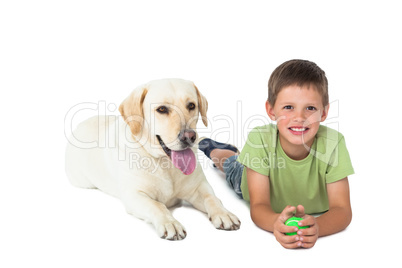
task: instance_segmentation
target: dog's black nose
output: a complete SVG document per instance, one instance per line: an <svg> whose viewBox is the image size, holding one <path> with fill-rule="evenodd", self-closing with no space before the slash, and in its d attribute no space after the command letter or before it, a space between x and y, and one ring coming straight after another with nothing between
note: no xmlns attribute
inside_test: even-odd
<svg viewBox="0 0 402 268"><path fill-rule="evenodd" d="M180 132L179 136L179 140L185 145L193 145L196 139L196 132L193 130L188 129L190 130L185 130Z"/></svg>

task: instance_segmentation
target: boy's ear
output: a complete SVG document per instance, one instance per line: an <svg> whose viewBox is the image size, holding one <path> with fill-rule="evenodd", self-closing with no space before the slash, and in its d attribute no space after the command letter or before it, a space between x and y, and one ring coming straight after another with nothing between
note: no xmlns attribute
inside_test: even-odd
<svg viewBox="0 0 402 268"><path fill-rule="evenodd" d="M274 114L273 106L268 102L270 101L266 101L265 107L266 105L266 110L267 114L271 120L276 121L275 112Z"/></svg>
<svg viewBox="0 0 402 268"><path fill-rule="evenodd" d="M328 115L330 104L327 104L324 108L324 110L321 117L321 122L325 121Z"/></svg>

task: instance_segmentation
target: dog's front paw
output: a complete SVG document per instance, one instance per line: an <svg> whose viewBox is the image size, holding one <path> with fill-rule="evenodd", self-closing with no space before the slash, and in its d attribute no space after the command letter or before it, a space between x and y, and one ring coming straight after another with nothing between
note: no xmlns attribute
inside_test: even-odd
<svg viewBox="0 0 402 268"><path fill-rule="evenodd" d="M157 225L156 228L158 234L161 238L169 240L181 240L185 238L187 234L184 227L183 227L177 220L173 219L172 220L168 220L162 223Z"/></svg>
<svg viewBox="0 0 402 268"><path fill-rule="evenodd" d="M223 211L210 216L210 220L215 227L215 228L225 230L238 230L240 227L241 223L239 219L233 214L227 211Z"/></svg>

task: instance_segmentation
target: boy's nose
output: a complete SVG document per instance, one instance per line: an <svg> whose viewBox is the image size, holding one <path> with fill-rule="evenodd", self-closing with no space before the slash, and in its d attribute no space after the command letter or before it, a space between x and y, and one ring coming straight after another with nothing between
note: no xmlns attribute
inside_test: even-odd
<svg viewBox="0 0 402 268"><path fill-rule="evenodd" d="M304 122L305 120L305 118L304 111L295 111L294 117L293 120L299 122Z"/></svg>

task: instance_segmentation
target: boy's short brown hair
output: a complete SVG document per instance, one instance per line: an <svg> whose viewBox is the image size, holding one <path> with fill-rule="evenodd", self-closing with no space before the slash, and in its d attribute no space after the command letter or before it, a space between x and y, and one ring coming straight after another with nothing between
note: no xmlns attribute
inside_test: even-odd
<svg viewBox="0 0 402 268"><path fill-rule="evenodd" d="M268 100L271 105L274 106L277 97L280 91L285 87L293 85L304 86L312 87L320 93L322 97L324 107L329 104L328 87L328 82L324 71L317 65L313 62L305 60L290 60L283 63L274 70L270 77L268 84Z"/></svg>

